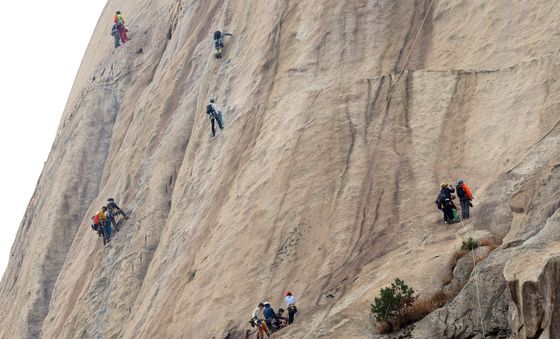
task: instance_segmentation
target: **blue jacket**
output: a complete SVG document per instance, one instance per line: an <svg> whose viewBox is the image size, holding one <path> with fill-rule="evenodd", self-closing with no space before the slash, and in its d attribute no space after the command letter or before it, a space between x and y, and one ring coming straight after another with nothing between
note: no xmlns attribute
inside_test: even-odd
<svg viewBox="0 0 560 339"><path fill-rule="evenodd" d="M264 309L263 312L263 316L264 314L265 319L274 318L276 317L276 315L274 311L271 307L267 305Z"/></svg>

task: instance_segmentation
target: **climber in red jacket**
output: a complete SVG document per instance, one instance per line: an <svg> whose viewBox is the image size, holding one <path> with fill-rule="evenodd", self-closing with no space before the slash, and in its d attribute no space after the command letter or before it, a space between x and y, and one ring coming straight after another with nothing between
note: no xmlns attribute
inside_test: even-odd
<svg viewBox="0 0 560 339"><path fill-rule="evenodd" d="M116 11L116 13L114 17L114 22L117 26L118 31L120 36L120 39L123 44L130 40L127 35L127 31L128 31L125 26L125 23L124 18L121 12L120 11Z"/></svg>
<svg viewBox="0 0 560 339"><path fill-rule="evenodd" d="M469 187L464 183L462 179L459 179L457 182L456 189L457 195L460 201L462 216L463 219L468 219L470 216L470 212L469 210L472 205L473 196L471 191Z"/></svg>

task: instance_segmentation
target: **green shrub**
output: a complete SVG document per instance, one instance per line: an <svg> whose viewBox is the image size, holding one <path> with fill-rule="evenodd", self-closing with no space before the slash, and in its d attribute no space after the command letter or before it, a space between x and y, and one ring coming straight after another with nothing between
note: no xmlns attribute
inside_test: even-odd
<svg viewBox="0 0 560 339"><path fill-rule="evenodd" d="M463 241L461 248L463 250L473 250L477 248L478 246L478 242L470 237L465 241Z"/></svg>
<svg viewBox="0 0 560 339"><path fill-rule="evenodd" d="M407 311L413 304L416 299L414 290L397 277L390 287L386 287L381 289L379 297L374 298L374 302L371 306L371 311L374 315L377 321L385 323L389 326L388 331L392 331L400 326L398 325Z"/></svg>

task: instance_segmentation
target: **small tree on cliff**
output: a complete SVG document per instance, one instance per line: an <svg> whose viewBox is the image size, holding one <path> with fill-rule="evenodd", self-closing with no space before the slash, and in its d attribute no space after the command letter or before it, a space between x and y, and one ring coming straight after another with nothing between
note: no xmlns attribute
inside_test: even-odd
<svg viewBox="0 0 560 339"><path fill-rule="evenodd" d="M374 299L374 302L371 306L371 311L374 315L377 321L386 323L389 327L389 331L393 331L394 329L398 329L400 320L401 320L407 311L413 304L416 299L414 295L414 290L397 277L390 287L385 287L380 290L380 295Z"/></svg>

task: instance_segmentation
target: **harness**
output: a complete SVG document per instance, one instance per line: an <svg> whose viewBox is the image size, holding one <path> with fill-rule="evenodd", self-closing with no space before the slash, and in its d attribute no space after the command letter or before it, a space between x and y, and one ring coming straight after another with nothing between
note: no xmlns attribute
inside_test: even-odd
<svg viewBox="0 0 560 339"><path fill-rule="evenodd" d="M215 48L218 49L223 47L223 37L219 37L221 38L215 39Z"/></svg>

